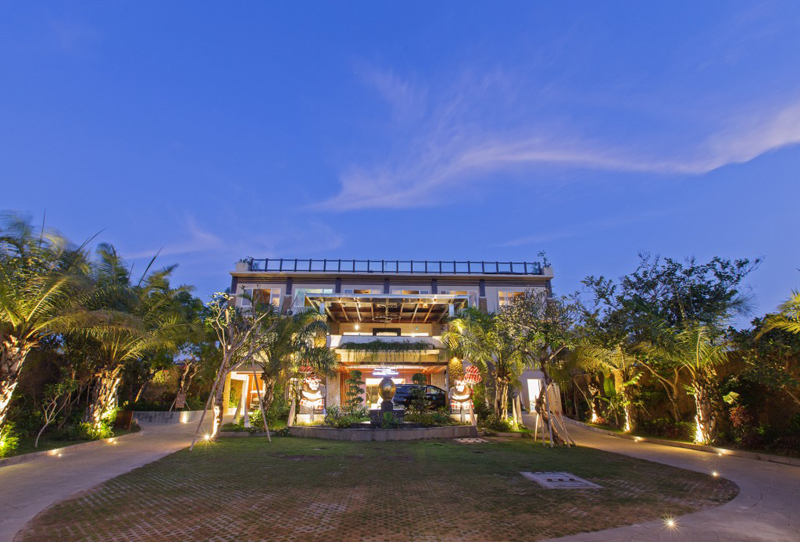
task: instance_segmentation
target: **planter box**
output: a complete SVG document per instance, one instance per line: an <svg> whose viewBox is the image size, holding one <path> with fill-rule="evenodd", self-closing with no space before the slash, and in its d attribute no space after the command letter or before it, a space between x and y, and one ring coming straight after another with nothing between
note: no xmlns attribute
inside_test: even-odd
<svg viewBox="0 0 800 542"><path fill-rule="evenodd" d="M357 441L390 441L436 439L462 438L477 437L477 429L472 426L448 426L424 428L413 428L383 429L361 428L342 429L323 427L310 427L294 426L289 428L289 432L293 436L305 438L316 438L332 440Z"/></svg>

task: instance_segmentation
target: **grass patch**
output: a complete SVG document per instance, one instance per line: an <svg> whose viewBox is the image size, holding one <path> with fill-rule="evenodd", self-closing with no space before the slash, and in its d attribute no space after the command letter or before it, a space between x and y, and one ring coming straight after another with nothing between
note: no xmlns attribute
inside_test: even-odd
<svg viewBox="0 0 800 542"><path fill-rule="evenodd" d="M685 513L726 502L738 492L733 483L710 476L587 448L548 448L524 439L503 439L477 445L461 445L451 441L379 442L347 442L277 437L270 443L263 439L226 439L177 453L113 479L85 493L62 502L39 514L20 535L21 540L57 539L62 540L146 538L164 540L211 539L407 539L420 537L438 539L544 539L585 531L598 530ZM519 471L567 471L603 486L600 490L547 490L520 476Z"/></svg>

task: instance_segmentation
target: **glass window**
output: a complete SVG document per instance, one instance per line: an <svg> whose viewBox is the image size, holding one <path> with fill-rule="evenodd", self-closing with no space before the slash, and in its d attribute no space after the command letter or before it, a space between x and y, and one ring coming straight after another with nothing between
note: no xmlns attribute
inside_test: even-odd
<svg viewBox="0 0 800 542"><path fill-rule="evenodd" d="M280 303L280 289L275 289L252 287L244 287L243 289L244 295L241 304L244 307L251 307L251 301L257 305L270 303L278 307Z"/></svg>
<svg viewBox="0 0 800 542"><path fill-rule="evenodd" d="M511 304L516 297L524 297L525 293L517 291L499 291L498 294L498 303L500 307Z"/></svg>
<svg viewBox="0 0 800 542"><path fill-rule="evenodd" d="M312 295L317 294L333 294L333 288L325 288L309 289L299 288L295 290L294 300L293 303L293 307L298 307L311 306L310 302L307 301L306 296L310 294Z"/></svg>

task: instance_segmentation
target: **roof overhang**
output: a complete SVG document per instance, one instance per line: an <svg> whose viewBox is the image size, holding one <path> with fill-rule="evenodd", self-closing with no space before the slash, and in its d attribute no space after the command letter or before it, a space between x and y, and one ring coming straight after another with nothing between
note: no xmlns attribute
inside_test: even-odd
<svg viewBox="0 0 800 542"><path fill-rule="evenodd" d="M409 323L439 323L451 313L455 313L466 306L468 302L468 296L464 295L427 294L419 295L393 294L310 294L305 297L313 308L325 314L333 321L344 323L379 323L387 325Z"/></svg>

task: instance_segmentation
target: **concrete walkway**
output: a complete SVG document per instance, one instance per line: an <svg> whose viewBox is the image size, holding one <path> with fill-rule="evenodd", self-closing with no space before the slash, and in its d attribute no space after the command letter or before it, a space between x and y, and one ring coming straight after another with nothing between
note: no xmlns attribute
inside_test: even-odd
<svg viewBox="0 0 800 542"><path fill-rule="evenodd" d="M142 424L144 432L141 436L119 440L116 444L92 447L70 451L69 447L65 448L61 457L50 456L26 463L0 468L0 542L10 541L23 526L37 514L49 506L76 493L90 488L100 483L158 459L189 445L197 424L182 425L178 424Z"/></svg>
<svg viewBox="0 0 800 542"><path fill-rule="evenodd" d="M714 472L738 485L741 491L733 500L721 506L676 518L674 528L668 528L663 520L608 530L559 538L559 542L622 541L749 541L800 541L800 468L792 466L730 456L721 456L709 453L628 440L597 433L569 423L568 429L574 440L580 445L648 460L686 469L710 474ZM524 421L532 428L534 418L530 417Z"/></svg>

